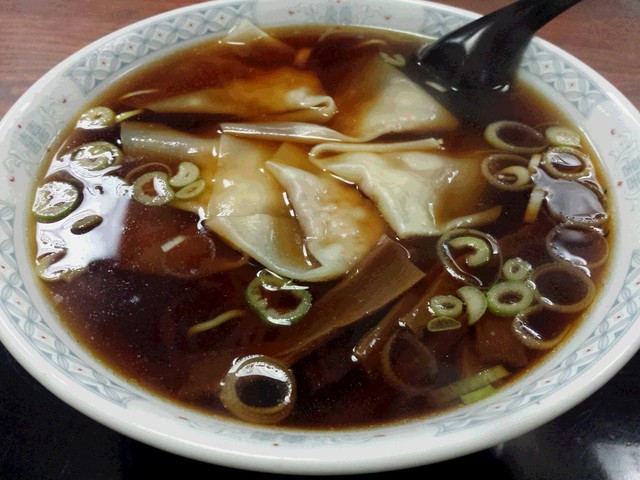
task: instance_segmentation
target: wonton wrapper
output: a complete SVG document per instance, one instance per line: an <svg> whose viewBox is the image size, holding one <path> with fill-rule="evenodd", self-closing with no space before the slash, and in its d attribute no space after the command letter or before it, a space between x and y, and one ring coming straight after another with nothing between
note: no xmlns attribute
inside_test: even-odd
<svg viewBox="0 0 640 480"><path fill-rule="evenodd" d="M272 146L222 135L214 190L209 202L209 208L205 225L269 269L288 278L305 281L322 281L336 278L345 273L371 250L383 232L383 224L374 206L354 189L312 166L302 169L292 165L302 165L307 153L284 145L277 153ZM273 158L286 158L286 162L268 162ZM295 211L295 218L285 200L285 196Z"/></svg>
<svg viewBox="0 0 640 480"><path fill-rule="evenodd" d="M218 42L228 47L235 54L242 58L253 60L262 61L266 58L270 63L276 61L285 61L292 62L296 53L295 49L257 27L244 17Z"/></svg>
<svg viewBox="0 0 640 480"><path fill-rule="evenodd" d="M458 120L421 87L415 83L397 68L386 61L377 53L349 68L349 72L331 93L338 107L339 112L333 119L331 127L346 135L362 139L367 141L389 133L426 132L452 130L458 127Z"/></svg>
<svg viewBox="0 0 640 480"><path fill-rule="evenodd" d="M439 235L452 228L477 226L495 221L501 210L499 206L481 209L487 185L480 171L480 162L475 158L454 158L441 151L412 151L406 147L416 146L417 141L394 144L350 145L331 144L319 145L311 150L311 159L316 165L348 181L353 182L370 198L376 203L382 215L400 238L422 235L426 236ZM435 149L438 144L432 141L430 149Z"/></svg>
<svg viewBox="0 0 640 480"><path fill-rule="evenodd" d="M324 91L317 77L311 72L285 66L284 67L265 69L247 78L235 78L220 87L207 88L159 100L143 105L144 108L160 113L225 114L247 118L259 118L277 121L288 121L324 123L332 118L336 110L335 102Z"/></svg>
<svg viewBox="0 0 640 480"><path fill-rule="evenodd" d="M347 75L331 93L339 110L327 127L309 123L289 122L237 123L229 122L221 124L222 132L238 136L306 143L319 143L325 141L334 141L356 143L363 143L388 134L441 132L455 129L458 125L458 120L422 88L411 80L397 68L376 54L351 66Z"/></svg>

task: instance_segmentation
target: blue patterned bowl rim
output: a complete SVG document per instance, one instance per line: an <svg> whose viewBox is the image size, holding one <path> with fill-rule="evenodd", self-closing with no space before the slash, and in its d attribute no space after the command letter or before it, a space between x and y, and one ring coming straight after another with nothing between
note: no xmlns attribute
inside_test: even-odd
<svg viewBox="0 0 640 480"><path fill-rule="evenodd" d="M605 164L617 226L614 264L607 286L582 328L569 342L538 368L508 389L485 401L438 416L404 424L334 432L315 432L249 426L199 414L156 398L105 368L71 338L58 322L39 289L30 264L30 241L27 237L27 211L32 185L42 158L74 115L109 83L139 65L186 46L224 33L240 18L247 18L259 26L304 25L359 25L380 27L439 37L477 16L472 13L435 3L406 0L222 0L185 7L144 20L98 40L62 62L31 87L0 122L0 339L24 367L52 392L84 414L124 434L157 447L195 459L238 468L269 472L308 474L364 473L428 464L496 445L545 423L582 401L614 375L639 348L640 262L638 209L640 196L640 114L612 85L580 61L542 39L534 39L524 55L520 75L564 108L581 126Z"/></svg>

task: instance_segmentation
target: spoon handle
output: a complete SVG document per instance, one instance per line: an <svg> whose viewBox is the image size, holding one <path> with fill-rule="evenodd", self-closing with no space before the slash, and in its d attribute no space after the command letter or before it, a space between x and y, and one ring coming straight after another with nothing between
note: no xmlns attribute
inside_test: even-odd
<svg viewBox="0 0 640 480"><path fill-rule="evenodd" d="M454 31L432 44L424 47L418 52L417 59L420 68L428 70L448 89L465 90L497 90L507 87L510 83L524 51L535 32L551 20L582 0L520 0L483 17Z"/></svg>

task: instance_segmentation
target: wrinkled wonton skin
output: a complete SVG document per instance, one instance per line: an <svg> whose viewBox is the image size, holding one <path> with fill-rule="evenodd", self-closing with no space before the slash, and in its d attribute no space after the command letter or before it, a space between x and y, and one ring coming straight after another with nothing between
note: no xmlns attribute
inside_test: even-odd
<svg viewBox="0 0 640 480"><path fill-rule="evenodd" d="M218 42L229 46L238 60L230 59L226 68L235 72L234 78L224 84L172 96L158 100L130 99L133 103L155 112L164 113L220 114L246 118L258 118L263 120L323 123L331 120L336 111L335 101L324 92L322 85L312 72L284 65L279 68L264 69L257 75L253 74L260 66L251 66L242 61L262 58L266 55L273 60L290 63L295 55L295 50L243 19L225 36Z"/></svg>
<svg viewBox="0 0 640 480"><path fill-rule="evenodd" d="M220 141L220 150L214 188L205 222L206 226L271 270L286 277L304 281L321 281L336 278L345 273L370 251L383 233L383 223L375 207L355 190L321 171L315 172L270 160L276 156L276 146L223 135ZM291 155L287 155L289 164L298 161ZM295 212L293 216L286 198Z"/></svg>
<svg viewBox="0 0 640 480"><path fill-rule="evenodd" d="M346 145L338 144L321 144L311 150L312 161L320 167L348 181L353 182L370 198L376 203L382 215L400 238L422 235L427 236L439 235L452 228L482 225L495 221L500 212L500 207L480 210L486 187L477 158L454 158L441 151L438 142L428 140L390 144ZM460 196L464 196L465 202L458 202ZM455 204L460 207L452 209Z"/></svg>
<svg viewBox="0 0 640 480"><path fill-rule="evenodd" d="M347 75L329 92L337 105L337 112L327 126L307 123L295 122L235 123L231 122L224 123L220 126L224 132L240 136L307 143L317 143L321 141L335 141L353 143L367 142L382 136L392 134L421 133L425 134L453 130L459 125L457 119L422 88L416 84L397 68L386 61L377 53L373 53L349 66Z"/></svg>
<svg viewBox="0 0 640 480"><path fill-rule="evenodd" d="M145 108L160 113L179 113L224 114L248 118L258 118L283 121L297 121L323 123L331 119L336 109L333 99L325 94L318 80L312 73L287 66L274 69L266 70L257 78L237 78L220 87L215 87L178 95L146 104Z"/></svg>
<svg viewBox="0 0 640 480"><path fill-rule="evenodd" d="M333 119L331 127L346 135L366 141L391 133L428 132L454 130L458 125L457 119L424 90L393 65L384 60L380 55L375 53L359 61L348 69L348 73L330 93L335 100L339 112Z"/></svg>

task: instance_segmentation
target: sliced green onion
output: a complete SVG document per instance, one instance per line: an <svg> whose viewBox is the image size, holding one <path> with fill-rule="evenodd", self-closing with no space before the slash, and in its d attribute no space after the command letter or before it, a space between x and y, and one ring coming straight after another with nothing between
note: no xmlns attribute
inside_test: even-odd
<svg viewBox="0 0 640 480"><path fill-rule="evenodd" d="M266 270L262 270L248 285L245 296L250 307L267 323L277 326L290 326L304 317L310 309L312 302L312 296L306 287L296 285L290 280L277 276Z"/></svg>
<svg viewBox="0 0 640 480"><path fill-rule="evenodd" d="M102 170L113 165L118 165L123 162L124 156L121 150L114 144L104 141L97 141L91 143L85 144L73 150L71 154L71 160L74 164L79 166L88 171L95 171Z"/></svg>
<svg viewBox="0 0 640 480"><path fill-rule="evenodd" d="M542 160L542 155L538 153L531 156L528 165L529 172L532 174L535 173L538 168L539 167Z"/></svg>
<svg viewBox="0 0 640 480"><path fill-rule="evenodd" d="M478 230L461 228L448 231L439 238L436 245L436 252L440 261L450 275L466 284L476 286L480 288L486 288L498 279L502 265L502 256L499 244L495 238L488 234Z"/></svg>
<svg viewBox="0 0 640 480"><path fill-rule="evenodd" d="M602 266L608 257L609 253L609 246L603 231L597 227L572 223L557 225L547 235L545 243L549 255L555 259L565 261L577 266L586 267L590 269Z"/></svg>
<svg viewBox="0 0 640 480"><path fill-rule="evenodd" d="M79 204L81 199L80 192L76 186L70 183L62 181L50 181L38 187L35 194L34 202L32 206L32 212L36 220L40 222L48 223L57 221L65 217L75 210Z"/></svg>
<svg viewBox="0 0 640 480"><path fill-rule="evenodd" d="M496 315L501 316L513 317L530 306L535 298L535 291L530 283L522 281L503 281L495 284L487 291L487 298L489 311Z"/></svg>
<svg viewBox="0 0 640 480"><path fill-rule="evenodd" d="M484 292L474 286L466 285L458 289L456 293L463 301L466 307L468 324L472 325L478 321L484 314L487 308L488 303Z"/></svg>
<svg viewBox="0 0 640 480"><path fill-rule="evenodd" d="M484 137L487 142L495 148L513 153L526 154L533 154L542 151L547 145L545 138L539 131L527 125L520 122L504 120L492 123L487 126L484 133Z"/></svg>
<svg viewBox="0 0 640 480"><path fill-rule="evenodd" d="M515 187L531 186L531 177L528 168L523 166L513 165L512 166L506 167L498 172L498 176L503 179L503 184L508 184Z"/></svg>
<svg viewBox="0 0 640 480"><path fill-rule="evenodd" d="M102 223L103 219L100 215L92 214L79 219L72 224L70 229L72 233L78 235L87 233L92 230L98 226Z"/></svg>
<svg viewBox="0 0 640 480"><path fill-rule="evenodd" d="M192 183L198 179L200 175L200 171L199 167L195 164L191 162L180 162L177 173L169 179L169 183L172 187L179 188L184 187Z"/></svg>
<svg viewBox="0 0 640 480"><path fill-rule="evenodd" d="M503 275L506 280L518 281L522 281L527 280L530 276L532 271L532 267L530 263L523 259L519 257L515 257L505 261L502 270Z"/></svg>
<svg viewBox="0 0 640 480"><path fill-rule="evenodd" d="M450 246L456 249L460 249L467 248L473 250L473 252L465 257L466 264L471 267L479 267L489 262L491 255L491 249L488 243L484 239L473 236L463 236L454 238L449 241Z"/></svg>
<svg viewBox="0 0 640 480"><path fill-rule="evenodd" d="M486 180L493 186L502 190L509 191L523 191L532 188L531 174L529 170L529 160L519 155L504 153L499 153L490 155L484 158L481 164L481 172Z"/></svg>
<svg viewBox="0 0 640 480"><path fill-rule="evenodd" d="M438 405L444 405L465 395L480 389L509 375L509 372L501 365L497 365L482 371L476 374L453 382L429 393L429 398Z"/></svg>
<svg viewBox="0 0 640 480"><path fill-rule="evenodd" d="M536 322L530 322L531 318L540 315L545 315L545 309L542 304L538 304L525 310L517 315L514 319L512 325L512 329L515 335L527 348L535 350L548 350L558 345L570 331L571 325L568 325L552 338L544 338L537 329L532 326Z"/></svg>
<svg viewBox="0 0 640 480"><path fill-rule="evenodd" d="M430 320L427 325L428 331L433 332L437 332L453 330L461 328L462 325L460 321L456 319L444 316L440 316Z"/></svg>
<svg viewBox="0 0 640 480"><path fill-rule="evenodd" d="M531 190L529 200L525 211L524 218L524 222L531 223L535 222L538 216L544 200L546 196L546 192L543 188L536 187Z"/></svg>
<svg viewBox="0 0 640 480"><path fill-rule="evenodd" d="M169 166L163 163L155 162L150 162L148 163L144 163L134 168L127 173L124 178L125 182L129 184L133 184L138 177L145 173L152 172L163 172L167 174L167 176L171 175L171 170Z"/></svg>
<svg viewBox="0 0 640 480"><path fill-rule="evenodd" d="M142 109L135 109L137 110L133 110L125 112L120 113L115 116L115 123L119 123L139 115L145 111Z"/></svg>
<svg viewBox="0 0 640 480"><path fill-rule="evenodd" d="M564 313L572 313L581 311L588 307L594 299L596 294L596 288L589 276L580 269L567 262L561 261L543 265L535 269L531 277L536 287L535 293L538 299L547 308L554 311Z"/></svg>
<svg viewBox="0 0 640 480"><path fill-rule="evenodd" d="M571 129L560 126L551 126L545 130L545 136L548 142L553 145L579 147L581 146L581 139L579 133Z"/></svg>
<svg viewBox="0 0 640 480"><path fill-rule="evenodd" d="M556 178L568 180L573 180L582 178L590 174L593 169L593 165L588 154L577 149L569 147L553 147L546 150L543 155L543 167L550 175Z"/></svg>
<svg viewBox="0 0 640 480"><path fill-rule="evenodd" d="M498 391L494 386L490 384L466 394L460 396L461 401L466 405L485 399L494 394Z"/></svg>
<svg viewBox="0 0 640 480"><path fill-rule="evenodd" d="M175 197L178 199L187 199L194 198L201 194L204 190L206 185L204 179L199 179L181 188L176 192Z"/></svg>
<svg viewBox="0 0 640 480"><path fill-rule="evenodd" d="M237 360L232 366L222 382L219 397L224 407L239 418L255 424L274 424L286 418L294 408L297 396L297 390L295 377L287 365L272 358L261 355L251 355Z"/></svg>
<svg viewBox="0 0 640 480"><path fill-rule="evenodd" d="M230 310L218 315L212 319L204 322L199 323L190 327L187 331L187 335L190 336L210 330L219 326L230 320L241 317L247 313L243 310L239 309L233 309L235 310Z"/></svg>
<svg viewBox="0 0 640 480"><path fill-rule="evenodd" d="M108 107L99 106L91 108L83 113L76 124L76 128L89 129L105 128L114 125L116 121L115 118L115 113Z"/></svg>
<svg viewBox="0 0 640 480"><path fill-rule="evenodd" d="M86 270L87 266L75 266L66 264L62 261L67 252L67 248L54 252L47 253L36 258L35 264L38 275L41 279L48 282L63 281L70 281Z"/></svg>
<svg viewBox="0 0 640 480"><path fill-rule="evenodd" d="M160 206L169 203L175 196L173 191L169 185L167 173L161 172L148 172L137 178L133 185L133 190L132 194L134 199L145 206Z"/></svg>
<svg viewBox="0 0 640 480"><path fill-rule="evenodd" d="M460 299L452 295L439 295L431 298L429 302L429 306L434 315L455 318L459 317L463 311L463 305Z"/></svg>

